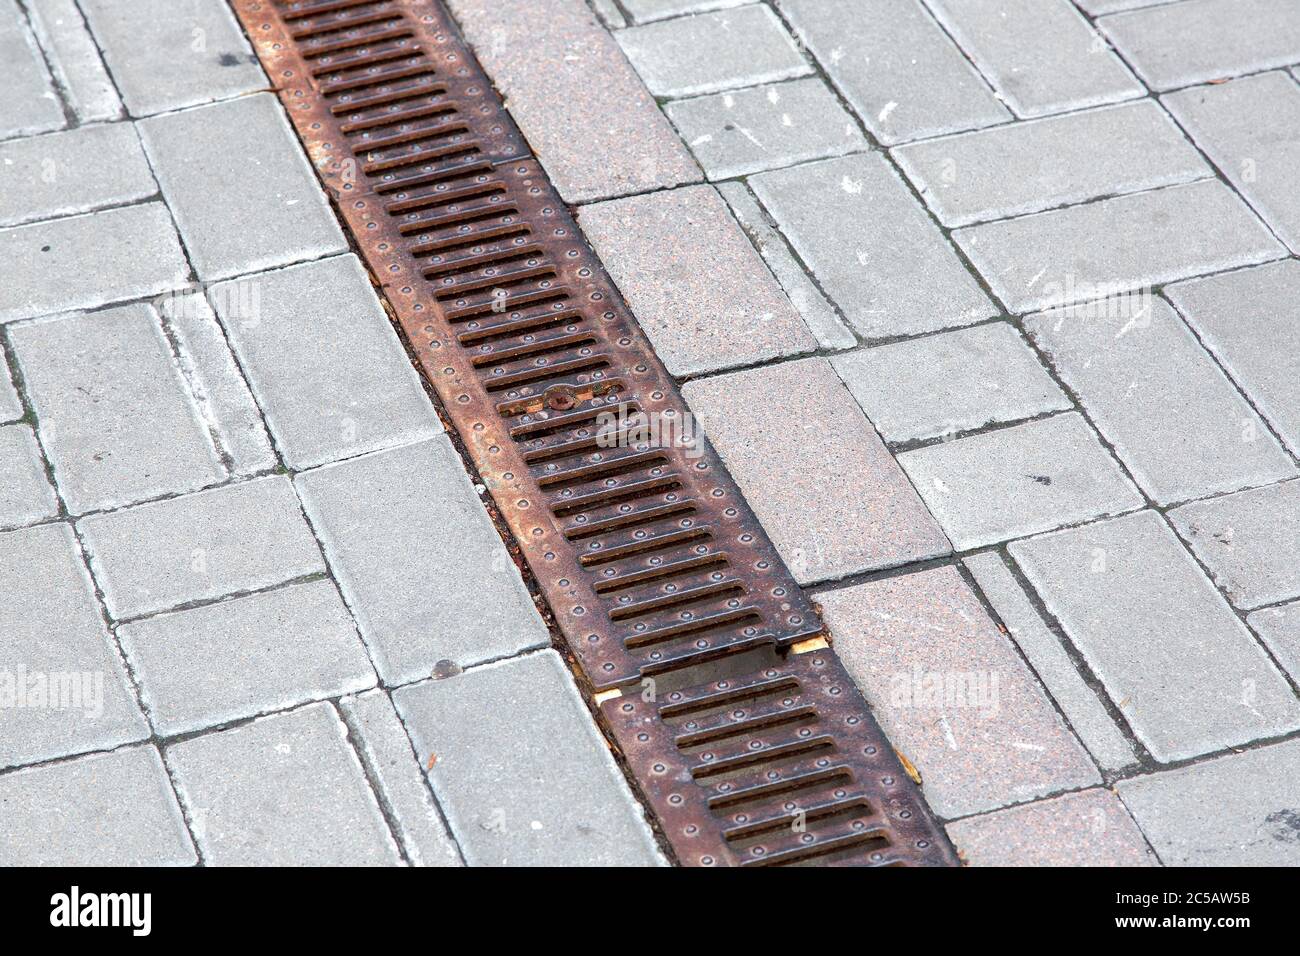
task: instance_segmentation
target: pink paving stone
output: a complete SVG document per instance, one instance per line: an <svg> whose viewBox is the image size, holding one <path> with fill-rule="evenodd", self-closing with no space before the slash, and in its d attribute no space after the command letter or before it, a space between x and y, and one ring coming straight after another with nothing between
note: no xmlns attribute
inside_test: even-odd
<svg viewBox="0 0 1300 956"><path fill-rule="evenodd" d="M479 60L506 101L509 110L566 202L577 203L700 181L703 175L610 34L596 19L583 0L549 0L542 2L487 0L452 0L450 7Z"/></svg>
<svg viewBox="0 0 1300 956"><path fill-rule="evenodd" d="M1064 790L1098 784L1101 776L1073 734L1065 726L1039 684L955 568L940 568L868 582L818 595L837 652L867 698L890 740L921 771L926 798L941 817L952 818L994 809Z"/></svg>
<svg viewBox="0 0 1300 956"><path fill-rule="evenodd" d="M814 351L817 342L731 214L723 199L712 186L691 186L582 207L578 221L671 373L679 377Z"/></svg>
<svg viewBox="0 0 1300 956"><path fill-rule="evenodd" d="M1153 866L1156 862L1135 822L1112 792L1098 787L951 823L946 829L963 858L973 866L1069 866L1114 867Z"/></svg>
<svg viewBox="0 0 1300 956"><path fill-rule="evenodd" d="M699 422L727 464L770 537L800 583L828 580L863 571L892 567L949 553L951 545L826 359L809 358L688 383L682 390Z"/></svg>

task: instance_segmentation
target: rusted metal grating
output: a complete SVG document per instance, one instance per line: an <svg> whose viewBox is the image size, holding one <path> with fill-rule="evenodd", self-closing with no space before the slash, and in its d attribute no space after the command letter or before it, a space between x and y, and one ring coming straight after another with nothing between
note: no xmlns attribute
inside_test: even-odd
<svg viewBox="0 0 1300 956"><path fill-rule="evenodd" d="M861 840L824 852L854 862L949 862L951 851L909 780L885 791L870 774L898 781L902 772L856 689L829 652L819 652L815 676L797 654L783 664L776 653L821 633L821 623L711 447L655 442L637 433L636 413L658 423L682 422L688 408L440 4L431 0L232 0L321 177L393 307L426 377L432 382L555 614L557 623L594 689L639 688L643 681L716 661L740 671L760 651L804 681L800 718L834 740L837 754L857 782L848 792L871 809L848 821L819 807L807 830L824 850L823 823L867 826L891 841L892 856ZM748 862L771 851L763 841L735 850L706 793L660 792L645 769L662 762L677 774L698 774L674 742L671 717L630 696L604 702L606 718L661 819L677 821L682 812L673 795L688 803L699 838L687 843L718 862ZM834 702L812 688L833 672L838 690ZM628 717L656 725L650 748ZM836 727L841 711L857 720ZM872 747L871 761L851 751ZM761 750L768 737L745 742Z"/></svg>

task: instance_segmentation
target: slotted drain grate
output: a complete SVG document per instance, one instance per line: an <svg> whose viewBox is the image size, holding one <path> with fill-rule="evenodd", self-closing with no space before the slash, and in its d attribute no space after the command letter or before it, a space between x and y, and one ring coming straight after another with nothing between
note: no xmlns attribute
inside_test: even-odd
<svg viewBox="0 0 1300 956"><path fill-rule="evenodd" d="M674 692L708 707L743 683L794 680L790 705L748 690L764 717L697 728L666 691L657 705L629 695L604 701L605 717L683 861L724 863L787 862L813 857L850 862L951 862L951 849L893 756L855 687L828 650L781 660L775 653L821 633L820 622L712 449L696 443L651 441L645 427L682 426L687 410L677 389L440 5L429 0L234 0L234 5L315 164L469 451L555 613L558 624L594 689L640 688L643 680L716 661L742 672L759 650L772 658L751 676L730 674L723 685ZM752 793L741 822L719 786L760 786L723 779L741 767L788 783ZM706 767L695 762L701 733L719 740ZM789 834L774 839L783 807L791 818ZM838 776L822 780L823 760Z"/></svg>

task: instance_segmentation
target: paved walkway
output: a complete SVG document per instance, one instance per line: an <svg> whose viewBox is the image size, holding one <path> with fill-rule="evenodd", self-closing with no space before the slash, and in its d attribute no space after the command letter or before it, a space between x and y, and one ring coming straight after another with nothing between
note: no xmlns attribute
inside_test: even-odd
<svg viewBox="0 0 1300 956"><path fill-rule="evenodd" d="M1300 480L1300 85L1300 7L1289 0L778 0L774 4L670 0L452 0L451 7L497 85L798 578L818 595L838 649L971 862L1300 863ZM655 863L659 853L521 578L324 198L224 0L0 0L0 220L0 863Z"/></svg>

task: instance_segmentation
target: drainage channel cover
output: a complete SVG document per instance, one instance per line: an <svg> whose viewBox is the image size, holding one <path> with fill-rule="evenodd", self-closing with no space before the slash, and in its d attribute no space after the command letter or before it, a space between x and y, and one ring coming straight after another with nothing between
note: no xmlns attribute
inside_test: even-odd
<svg viewBox="0 0 1300 956"><path fill-rule="evenodd" d="M721 462L706 442L653 442L654 432L681 434L688 410L675 385L527 146L442 5L431 0L234 0L234 6L318 171L517 542L598 699L604 719L682 862L707 865L799 862L954 863L953 851L831 650L823 646L817 612L793 579Z"/></svg>

